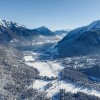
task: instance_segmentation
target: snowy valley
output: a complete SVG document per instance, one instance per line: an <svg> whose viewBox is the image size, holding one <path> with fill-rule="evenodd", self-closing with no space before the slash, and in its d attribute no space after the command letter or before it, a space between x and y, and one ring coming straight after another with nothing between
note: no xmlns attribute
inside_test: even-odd
<svg viewBox="0 0 100 100"><path fill-rule="evenodd" d="M7 100L77 100L75 99L80 100L79 98L86 98L86 100L92 100L91 97L94 100L100 100L100 56L99 52L94 51L96 52L92 54L91 55L90 50L94 50L97 46L99 51L99 45L100 39L99 37L100 33L99 26L100 22L97 21L87 26L70 31L66 30L57 31L53 32L47 28L43 26L35 29L29 29L25 27L14 22L3 20L0 23L1 34L0 35L2 37L0 41L2 45L1 46L0 51L1 49L0 56L1 54L0 62L2 67L1 72L3 71L2 75L1 74L1 82L5 83L6 84L1 84L0 88L3 89L0 92L2 100L5 100L7 99L3 99L6 98L10 97ZM3 74L5 76L4 80L2 80L2 76ZM86 54L82 52L87 51ZM85 48L90 48L89 50ZM11 82L8 81L11 80ZM89 45L84 45L87 44ZM94 49L91 48L93 47Z"/></svg>
<svg viewBox="0 0 100 100"><path fill-rule="evenodd" d="M73 83L73 81L67 80L66 82L66 78L62 79L60 74L62 70L64 70L68 68L82 69L86 68L87 69L88 67L95 66L98 64L99 64L99 55L97 55L95 54L94 56L90 55L75 57L71 57L54 59L53 56L57 54L57 51L55 51L54 47L56 44L57 46L57 41L60 42L59 41L62 36L61 34L61 37L57 40L54 42L54 43L49 49L45 50L45 52L49 50L51 50L51 54L48 54L49 58L50 59L46 59L47 57L47 53L41 52L36 53L32 52L31 52L27 55L24 57L25 63L26 64L30 66L32 66L38 70L40 74L39 74L40 76L38 80L37 78L34 84L33 82L33 88L37 89L41 91L46 91L48 96L53 100L58 100L58 99L55 95L62 89L63 89L67 92L75 93L80 92L81 92L85 93L89 95L93 95L99 97L100 97L99 83L100 77L98 78L94 77L96 76L91 76L87 75L93 80L91 81L96 81L92 83L90 81L91 86L90 88L86 86L85 85L84 81L83 83L84 85L78 83ZM88 25L88 30L91 29L96 25L97 26L97 25L95 21L94 23L89 26ZM39 55L43 56L44 59L41 60ZM71 71L74 73L74 70ZM51 42L53 41L51 38ZM71 33L74 31L69 32ZM38 41L37 44L39 44ZM80 78L79 81L81 81ZM70 35L69 33L68 36ZM93 24L95 23L95 25ZM90 26L91 28L89 28ZM60 44L58 43L58 45ZM97 80L97 84L96 82ZM78 74L78 71L77 72Z"/></svg>
<svg viewBox="0 0 100 100"><path fill-rule="evenodd" d="M94 95L100 97L100 91L95 90L93 89L89 89L85 87L79 86L75 85L77 84L73 84L73 83L68 81L67 83L65 80L61 80L59 74L62 69L64 69L64 67L61 61L59 60L42 60L44 61L35 60L35 58L37 58L39 54L38 53L34 53L30 52L32 53L27 54L24 58L26 64L30 66L32 66L37 69L40 73L41 74L39 74L41 78L37 79L36 80L33 84L33 88L36 89L40 90L41 91L46 91L48 96L51 98L53 99L51 100L58 100L58 98L55 98L57 97L53 95L57 94L60 90L61 89L65 89L66 92L76 93L78 92L82 92L87 94ZM71 61L71 58L68 58L68 60L70 59ZM80 65L76 64L79 66L81 66L81 63ZM44 54L43 55L44 57Z"/></svg>

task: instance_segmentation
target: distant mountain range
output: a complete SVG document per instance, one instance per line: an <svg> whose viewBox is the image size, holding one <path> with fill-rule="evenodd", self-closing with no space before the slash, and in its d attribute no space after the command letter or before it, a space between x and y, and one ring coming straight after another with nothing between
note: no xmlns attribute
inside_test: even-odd
<svg viewBox="0 0 100 100"><path fill-rule="evenodd" d="M67 35L70 30L66 29L67 30L57 30L53 32L57 35Z"/></svg>
<svg viewBox="0 0 100 100"><path fill-rule="evenodd" d="M11 40L15 41L14 40L18 41L21 40L25 40L26 38L26 40L30 38L31 36L32 38L32 34L31 30L28 29L24 26L12 21L1 20L0 23L0 43L7 43L11 41Z"/></svg>
<svg viewBox="0 0 100 100"><path fill-rule="evenodd" d="M55 36L54 32L51 31L47 28L43 26L35 29L29 29L27 28L23 25L21 25L15 22L11 21L4 20L0 20L0 43L7 43L13 40L13 42L23 41L21 42L25 41L23 42L28 41L34 40L32 39L35 38L35 37L40 35L45 36Z"/></svg>
<svg viewBox="0 0 100 100"><path fill-rule="evenodd" d="M34 38L37 38L38 36L53 37L59 36L64 37L60 42L59 41L55 48L57 48L58 52L62 57L65 56L65 57L67 56L84 55L94 53L99 53L100 45L100 20L96 21L95 21L89 25L81 27L78 28L71 31L69 30L58 30L54 31L54 32L50 30L46 27L44 26L34 29L29 29L25 27L25 26L12 21L2 20L0 20L0 43L3 44L3 43L5 44L10 43L11 45L13 44L14 46L19 45L28 45L32 43L34 39L35 40L38 40Z"/></svg>
<svg viewBox="0 0 100 100"><path fill-rule="evenodd" d="M100 20L96 21L95 21L89 25L75 29L71 31L57 44L55 48L58 49L59 56L62 57L80 55L84 55L94 53L99 53L100 51Z"/></svg>
<svg viewBox="0 0 100 100"><path fill-rule="evenodd" d="M36 35L49 36L55 36L54 32L53 32L46 27L44 26L37 28L32 30L32 32L36 32L38 34Z"/></svg>

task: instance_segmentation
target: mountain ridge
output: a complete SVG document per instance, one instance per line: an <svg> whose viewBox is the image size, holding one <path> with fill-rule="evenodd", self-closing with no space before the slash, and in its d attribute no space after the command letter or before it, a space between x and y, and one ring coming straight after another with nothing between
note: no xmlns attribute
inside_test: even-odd
<svg viewBox="0 0 100 100"><path fill-rule="evenodd" d="M0 35L1 39L0 37L0 43L10 43L8 42L13 41L13 43L16 42L17 44L18 40L20 42L30 42L36 37L41 36L39 35L46 36L55 36L55 34L47 28L44 26L34 29L29 29L23 25L17 23L13 21L1 20L0 21ZM17 41L14 41L15 40Z"/></svg>
<svg viewBox="0 0 100 100"><path fill-rule="evenodd" d="M70 55L68 56L72 55L70 56L75 55L82 55L83 53L83 56L86 52L86 54L90 54L90 52L93 52L91 51L97 48L98 50L93 53L95 53L99 51L100 43L100 20L97 21L94 21L94 22L86 26L85 26L78 28L75 29L71 31L60 41L58 43L55 48L58 48L58 52L62 54L62 55L67 55L65 56ZM64 51L64 54L63 53Z"/></svg>

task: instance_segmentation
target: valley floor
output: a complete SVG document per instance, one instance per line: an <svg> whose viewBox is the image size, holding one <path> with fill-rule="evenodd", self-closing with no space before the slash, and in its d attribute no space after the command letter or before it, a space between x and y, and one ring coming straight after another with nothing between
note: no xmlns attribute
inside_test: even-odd
<svg viewBox="0 0 100 100"><path fill-rule="evenodd" d="M54 98L52 98L56 93L58 93L60 89L64 89L68 92L70 92L75 93L81 91L79 92L83 92L85 93L94 95L100 97L100 92L99 92L95 90L90 90L86 88L80 87L78 87L74 84L60 80L60 76L59 73L63 68L64 70L64 66L58 61L56 60L52 61L54 60L38 60L39 54L40 53L29 52L31 53L27 53L24 57L24 60L27 65L32 66L37 69L40 73L40 76L43 78L39 79L36 79L35 83L33 83L32 87L41 91L46 91L48 96L50 97L54 100L57 100ZM45 80L44 78L45 76Z"/></svg>

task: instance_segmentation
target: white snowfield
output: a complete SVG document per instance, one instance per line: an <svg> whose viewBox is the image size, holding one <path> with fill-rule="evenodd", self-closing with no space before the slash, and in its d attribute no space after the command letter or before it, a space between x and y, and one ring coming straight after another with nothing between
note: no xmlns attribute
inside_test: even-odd
<svg viewBox="0 0 100 100"><path fill-rule="evenodd" d="M86 88L78 87L77 88L74 84L63 82L65 81L54 81L50 82L46 81L36 80L34 84L33 83L33 88L41 90L45 91L44 90L49 94L46 94L50 97L51 97L55 94L59 92L60 89L65 89L67 93L68 92L75 93L79 92L83 92L87 94L94 95L100 97L100 92L99 92L95 90L90 90ZM45 87L48 83L52 83L54 85L52 86L48 89L46 91Z"/></svg>
<svg viewBox="0 0 100 100"><path fill-rule="evenodd" d="M37 79L35 82L34 84L33 82L33 88L43 91L46 91L48 96L51 97L58 92L59 92L60 89L64 89L68 92L76 93L80 91L81 92L82 92L93 95L100 97L100 92L99 92L95 90L90 90L86 88L78 87L75 86L75 84L67 83L64 81L60 81L59 79L59 75L58 75L60 71L64 68L59 62L55 61L48 61L40 62L42 61L37 61L33 60L36 59L32 57L34 56L25 56L24 59L26 64L30 66L32 66L37 69L40 73L41 76L54 77L58 77L58 79L50 81L41 80ZM48 83L49 84L52 84L52 86L47 88Z"/></svg>
<svg viewBox="0 0 100 100"><path fill-rule="evenodd" d="M57 80L53 85L53 86L49 88L46 92L48 93L48 96L52 97L52 96L58 92L59 92L60 89L65 89L67 93L68 92L74 93L81 92L85 92L83 93L94 95L100 97L100 92L99 92L95 90L90 90L86 88L78 87L77 88L74 84L63 82L65 81L61 81L57 82Z"/></svg>
<svg viewBox="0 0 100 100"><path fill-rule="evenodd" d="M45 62L37 61L37 62L33 60L35 59L31 56L25 56L24 58L27 65L32 66L37 69L40 73L41 76L56 77L61 69L63 69L63 67L59 64L58 63L49 61ZM33 62L32 63L32 61L33 61Z"/></svg>
<svg viewBox="0 0 100 100"><path fill-rule="evenodd" d="M40 73L41 76L56 77L54 73L53 74L52 70L48 64L44 62L34 62L32 63L30 62L25 63L30 66L32 66L37 69Z"/></svg>
<svg viewBox="0 0 100 100"><path fill-rule="evenodd" d="M30 61L34 61L34 60L33 56L25 56L24 58L26 62Z"/></svg>
<svg viewBox="0 0 100 100"><path fill-rule="evenodd" d="M36 80L34 84L33 83L33 88L36 89L40 90L44 90L44 87L50 82L41 80Z"/></svg>

